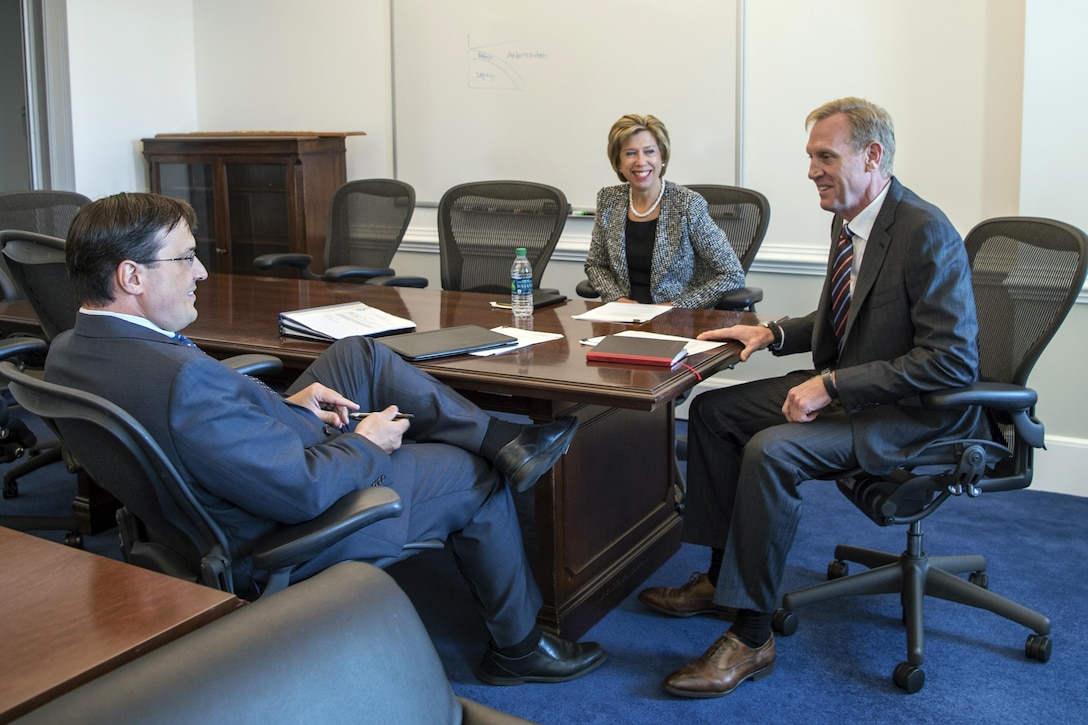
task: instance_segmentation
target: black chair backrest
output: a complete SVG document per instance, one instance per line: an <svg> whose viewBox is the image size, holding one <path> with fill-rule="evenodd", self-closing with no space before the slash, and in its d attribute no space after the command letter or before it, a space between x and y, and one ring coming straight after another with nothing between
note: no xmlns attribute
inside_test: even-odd
<svg viewBox="0 0 1088 725"><path fill-rule="evenodd" d="M739 187L722 185L698 185L686 185L691 190L697 192L707 200L710 217L725 233L745 272L749 270L768 228L770 212L769 203L765 196L759 192Z"/></svg>
<svg viewBox="0 0 1088 725"><path fill-rule="evenodd" d="M408 227L415 208L415 192L412 186L404 182L390 179L353 180L340 187L334 195L330 208L325 256L325 268L343 265L374 268L389 267Z"/></svg>
<svg viewBox="0 0 1088 725"><path fill-rule="evenodd" d="M38 233L60 238L66 238L71 223L79 209L91 200L85 196L74 192L41 190L0 192L0 230L18 230ZM7 276L8 272L5 263L0 258L0 299L15 299L19 297L18 291Z"/></svg>
<svg viewBox="0 0 1088 725"><path fill-rule="evenodd" d="M1035 363L1070 310L1082 288L1086 274L1085 233L1071 225L1048 219L1021 217L1003 217L984 221L972 229L964 239L971 265L974 294L979 322L980 376L983 381L1010 383L1025 385Z"/></svg>
<svg viewBox="0 0 1088 725"><path fill-rule="evenodd" d="M48 340L54 339L59 333L74 327L79 304L67 272L65 261L65 243L63 239L41 234L14 230L0 231L0 248L13 282L31 306Z"/></svg>
<svg viewBox="0 0 1088 725"><path fill-rule="evenodd" d="M6 192L0 193L0 230L12 229L35 232L61 238L66 238L71 223L79 209L91 201L88 197L74 192L39 190Z"/></svg>
<svg viewBox="0 0 1088 725"><path fill-rule="evenodd" d="M448 190L439 203L438 218L442 287L447 290L510 293L510 270L517 248L524 247L533 269L533 288L537 289L566 222L569 207L564 193L553 186L521 181L485 181L458 185Z"/></svg>
<svg viewBox="0 0 1088 725"><path fill-rule="evenodd" d="M176 576L182 576L230 591L235 591L230 576L230 551L225 535L196 499L188 483L142 426L126 412L99 396L44 381L22 372L13 363L0 362L0 375L7 380L9 389L18 403L50 425L91 478L112 494L146 527L151 546L158 548L159 569ZM225 581L210 581L201 567L224 570ZM218 559L221 566L205 567L205 560Z"/></svg>

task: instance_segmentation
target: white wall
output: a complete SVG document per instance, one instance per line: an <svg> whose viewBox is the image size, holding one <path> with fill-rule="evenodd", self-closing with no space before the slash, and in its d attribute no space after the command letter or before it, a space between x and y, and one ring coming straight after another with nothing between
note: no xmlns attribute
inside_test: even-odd
<svg viewBox="0 0 1088 725"><path fill-rule="evenodd" d="M825 264L829 215L821 210L807 173L805 116L813 109L831 99L846 96L863 96L885 107L896 121L895 173L908 187L941 206L962 234L996 206L983 200L983 190L1009 213L1015 212L1020 124L991 124L995 107L1003 116L1017 118L1021 99L1017 72L1021 62L1019 34L1022 3L1017 0L914 0L910 2L874 3L867 0L777 0L746 3L745 117L743 185L761 190L773 202L770 226L760 257L790 256L814 248L818 265ZM1006 51L998 56L989 52L992 38ZM995 6L1011 11L997 17Z"/></svg>
<svg viewBox="0 0 1088 725"><path fill-rule="evenodd" d="M192 0L68 0L69 55L75 165L75 190L92 198L129 190L147 190L148 186L140 140L159 132L195 130L197 109Z"/></svg>
<svg viewBox="0 0 1088 725"><path fill-rule="evenodd" d="M197 107L196 123L179 131L281 130L286 131L363 131L368 135L347 138L347 179L392 176L390 32L388 0L230 0L193 0L195 27Z"/></svg>

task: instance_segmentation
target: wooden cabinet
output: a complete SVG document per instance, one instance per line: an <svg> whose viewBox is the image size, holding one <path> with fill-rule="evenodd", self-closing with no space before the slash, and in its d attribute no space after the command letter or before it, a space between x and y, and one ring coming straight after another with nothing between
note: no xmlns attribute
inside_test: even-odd
<svg viewBox="0 0 1088 725"><path fill-rule="evenodd" d="M142 141L144 155L149 164L151 191L186 200L194 207L198 218L197 255L211 273L257 274L252 259L261 254L277 252L307 253L314 257L313 270L320 271L323 260L329 209L335 190L346 182L345 137L353 133L313 133L238 132L226 133L162 134Z"/></svg>

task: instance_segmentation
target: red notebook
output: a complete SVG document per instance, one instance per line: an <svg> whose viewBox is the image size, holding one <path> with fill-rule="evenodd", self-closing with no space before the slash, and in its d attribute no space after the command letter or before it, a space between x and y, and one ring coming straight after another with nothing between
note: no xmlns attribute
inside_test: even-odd
<svg viewBox="0 0 1088 725"><path fill-rule="evenodd" d="M588 350L586 355L587 361L650 365L670 367L686 357L685 342L681 341L621 335L608 335L603 338L600 343Z"/></svg>

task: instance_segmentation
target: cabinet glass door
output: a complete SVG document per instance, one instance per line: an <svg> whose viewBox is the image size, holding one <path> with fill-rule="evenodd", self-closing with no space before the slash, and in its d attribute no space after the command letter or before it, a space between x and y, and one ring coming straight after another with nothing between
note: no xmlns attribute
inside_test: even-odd
<svg viewBox="0 0 1088 725"><path fill-rule="evenodd" d="M227 179L231 242L231 272L237 274L256 274L253 259L261 254L290 252L290 245L286 166L281 164L277 165L235 163L225 165Z"/></svg>
<svg viewBox="0 0 1088 725"><path fill-rule="evenodd" d="M197 246L197 255L207 268L214 271L217 266L217 244L216 235L217 223L214 190L214 165L209 163L159 163L160 193L166 196L185 200L193 207L197 218L197 228L194 232Z"/></svg>

